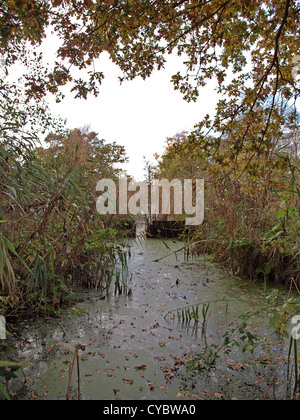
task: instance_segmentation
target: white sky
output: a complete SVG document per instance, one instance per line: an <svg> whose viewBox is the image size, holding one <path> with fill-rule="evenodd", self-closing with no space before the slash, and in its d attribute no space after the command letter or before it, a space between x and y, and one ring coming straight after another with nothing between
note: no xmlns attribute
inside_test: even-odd
<svg viewBox="0 0 300 420"><path fill-rule="evenodd" d="M50 108L55 117L59 115L67 121L67 128L71 129L84 127L89 125L92 131L97 132L100 138L104 138L108 142L115 142L125 147L129 162L123 168L138 180L143 179L144 161L143 156L150 161L155 162L153 155L156 153L161 154L164 149L166 138L171 137L179 132L192 130L195 124L201 121L206 114L214 115L217 102L219 98L216 92L217 81L211 80L206 87L200 90L200 96L197 102L187 103L180 92L174 90L171 77L179 71L185 72L185 68L182 64L182 58L174 54L168 56L168 61L165 69L154 72L152 76L145 81L140 78L120 84L118 77L122 75L118 67L109 60L108 55L104 53L95 64L95 70L104 72L105 78L100 89L100 95L96 98L90 95L87 100L74 99L74 94L64 89L66 97L60 104L56 103L53 97L48 97ZM49 30L41 48L45 58L45 65L48 61L51 67L56 59L55 53L61 41ZM81 75L78 69L75 76Z"/></svg>
<svg viewBox="0 0 300 420"><path fill-rule="evenodd" d="M150 78L145 81L140 78L120 84L118 77L122 73L109 59L107 55L103 55L96 64L96 70L101 71L106 75L100 91L100 95L96 98L89 96L87 100L74 99L74 93L68 93L62 103L56 104L54 100L50 98L50 108L53 113L67 119L67 127L71 129L90 125L92 131L96 132L108 142L115 142L125 147L129 162L124 168L138 180L143 178L144 161L143 156L151 162L155 162L153 155L156 153L161 154L164 149L166 138L171 137L182 130L190 130L207 114L213 115L217 99L214 89L217 83L213 82L207 87L202 89L197 103L188 103L184 101L181 93L174 90L173 85L170 81L172 75L180 71L181 61L177 56L170 56L165 69L155 72Z"/></svg>

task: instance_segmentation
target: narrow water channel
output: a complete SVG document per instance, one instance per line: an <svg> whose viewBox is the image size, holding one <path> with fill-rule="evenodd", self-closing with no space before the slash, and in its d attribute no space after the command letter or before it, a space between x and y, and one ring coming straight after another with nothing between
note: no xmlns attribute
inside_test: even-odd
<svg viewBox="0 0 300 420"><path fill-rule="evenodd" d="M253 328L266 337L270 336L271 354L265 354L262 349L251 355L234 350L231 354L222 354L215 368L206 370L200 374L186 371L186 367L193 358L204 351L207 345L220 344L227 328L238 322L239 316L257 305L263 298L264 293L261 285L230 277L225 271L217 268L202 257L186 261L182 250L183 242L170 240L141 239L131 240L131 255L129 259L130 285L132 292L129 296L116 296L112 293L107 299L102 299L98 291L87 291L82 294L82 300L64 313L57 319L52 318L22 321L18 333L14 338L19 359L34 365L14 372L1 371L0 378L6 377L8 390L13 393L16 399L65 399L68 385L69 363L74 357L67 347L58 343L84 346L79 350L81 399L86 400L182 400L205 399L263 399L273 376L276 384L274 391L277 399L289 398L290 391L287 386L287 348L279 343L278 338L268 326L268 321L262 317L254 319ZM210 303L206 331L202 334L201 321L197 325L193 319L187 325L178 319L178 311L192 306L202 308L204 303ZM77 399L77 372L75 368L70 390L70 399ZM267 398L274 398L273 390ZM12 351L11 358L15 357Z"/></svg>

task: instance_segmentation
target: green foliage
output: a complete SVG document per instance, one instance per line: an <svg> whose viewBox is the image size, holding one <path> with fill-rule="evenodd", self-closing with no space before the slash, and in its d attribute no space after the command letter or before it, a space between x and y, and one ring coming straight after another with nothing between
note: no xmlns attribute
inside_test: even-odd
<svg viewBox="0 0 300 420"><path fill-rule="evenodd" d="M12 362L0 361L0 369L2 368L6 369L17 368L15 369L31 366L33 365L25 363L19 362ZM11 399L7 391L1 382L0 380L0 394L2 394L6 400L10 401Z"/></svg>
<svg viewBox="0 0 300 420"><path fill-rule="evenodd" d="M294 367L295 385L295 389L297 390L300 385L300 372L299 374L300 365L298 357L298 342L292 336L290 339L290 343L288 359L288 361L289 365L291 361L292 351L294 355Z"/></svg>
<svg viewBox="0 0 300 420"><path fill-rule="evenodd" d="M11 400L10 396L9 395L4 387L0 381L0 392L6 399L7 400Z"/></svg>
<svg viewBox="0 0 300 420"><path fill-rule="evenodd" d="M264 315L269 321L269 326L281 336L285 340L289 340L290 344L288 358L289 365L290 364L292 352L294 352L295 388L300 385L298 353L297 341L291 337L289 322L292 317L300 313L300 303L299 298L294 296L284 299L281 295L279 290L275 289L255 308L241 315L238 322L226 325L226 330L222 336L220 343L215 342L208 345L203 352L199 354L188 364L187 369L190 371L196 371L201 374L206 370L215 368L218 360L221 356L221 354L230 355L234 349L238 349L244 353L248 353L255 354L256 350L263 350L267 353L270 353L270 337L261 336L256 330L251 327L251 322L259 315Z"/></svg>
<svg viewBox="0 0 300 420"><path fill-rule="evenodd" d="M213 369L216 367L219 356L214 350L213 347L211 347L201 354L196 358L192 361L188 363L186 367L188 373L189 372L196 371L200 374L201 374L206 370Z"/></svg>
<svg viewBox="0 0 300 420"><path fill-rule="evenodd" d="M210 303L203 303L200 305L194 305L188 307L182 308L177 309L176 312L178 320L179 321L180 321L183 327L189 327L191 321L193 320L195 324L197 324L202 320L202 328L204 332L205 331L209 317L209 315ZM202 319L199 313L199 307L201 306L202 308L201 312L202 316Z"/></svg>

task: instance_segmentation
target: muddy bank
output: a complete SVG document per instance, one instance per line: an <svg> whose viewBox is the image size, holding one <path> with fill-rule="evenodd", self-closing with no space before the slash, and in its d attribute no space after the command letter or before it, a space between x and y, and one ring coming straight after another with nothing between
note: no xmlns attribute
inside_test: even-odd
<svg viewBox="0 0 300 420"><path fill-rule="evenodd" d="M17 351L12 351L9 357L13 360L21 360L34 365L12 372L2 370L0 374L12 396L17 399L65 399L68 385L70 363L74 357L66 343L74 347L79 345L80 379L81 399L108 400L120 399L127 400L263 399L271 381L274 376L276 399L290 398L290 390L287 385L287 349L268 326L268 320L258 316L253 322L252 328L266 337L271 336L269 340L271 351L270 355L258 349L253 356L234 350L230 355L221 353L216 368L203 371L201 375L186 370L186 366L210 344L220 344L228 326L238 322L238 317L261 302L264 294L260 285L229 277L224 271L218 269L203 258L185 261L183 251L173 252L182 248L183 243L173 240L132 240L129 264L131 295L116 297L113 293L105 300L96 291L87 291L81 295L82 300L56 319L49 318L23 321L12 338ZM201 306L210 303L206 332L202 334L201 321L197 325L192 318L189 325L183 325L177 314L178 309ZM77 373L75 368L70 390L70 399L77 399ZM273 398L273 390L268 397Z"/></svg>

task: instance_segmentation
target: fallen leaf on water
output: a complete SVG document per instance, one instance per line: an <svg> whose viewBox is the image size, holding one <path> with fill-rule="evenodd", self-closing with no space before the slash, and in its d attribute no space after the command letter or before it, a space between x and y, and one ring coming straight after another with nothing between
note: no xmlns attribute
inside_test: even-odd
<svg viewBox="0 0 300 420"><path fill-rule="evenodd" d="M66 349L65 350L61 350L60 352L61 354L65 354L66 355L71 354L71 351Z"/></svg>
<svg viewBox="0 0 300 420"><path fill-rule="evenodd" d="M128 384L132 385L133 383L133 379L123 379L124 384Z"/></svg>
<svg viewBox="0 0 300 420"><path fill-rule="evenodd" d="M238 363L237 365L233 366L235 365L228 365L228 368L232 370L239 371L241 370L241 367Z"/></svg>
<svg viewBox="0 0 300 420"><path fill-rule="evenodd" d="M140 366L136 366L135 369L138 370L146 370L147 369L147 365L142 365Z"/></svg>
<svg viewBox="0 0 300 420"><path fill-rule="evenodd" d="M166 360L165 357L154 357L154 361L157 362L161 361L161 362Z"/></svg>
<svg viewBox="0 0 300 420"><path fill-rule="evenodd" d="M263 361L262 359L260 363L264 365L270 365L271 363L272 362L268 359L264 359Z"/></svg>
<svg viewBox="0 0 300 420"><path fill-rule="evenodd" d="M99 353L100 357L105 358L105 354L100 352Z"/></svg>

